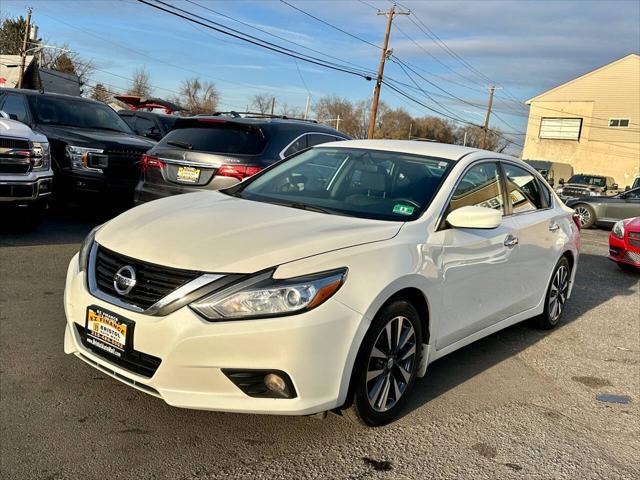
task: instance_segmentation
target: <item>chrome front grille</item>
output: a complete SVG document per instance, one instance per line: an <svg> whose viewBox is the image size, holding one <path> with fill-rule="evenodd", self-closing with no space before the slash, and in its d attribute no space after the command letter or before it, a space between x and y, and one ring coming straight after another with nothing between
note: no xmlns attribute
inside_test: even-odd
<svg viewBox="0 0 640 480"><path fill-rule="evenodd" d="M201 272L189 270L182 270L153 264L130 258L107 249L101 246L97 246L93 267L90 273L94 275L95 285L100 291L122 302L135 307L141 311L146 310L157 302L166 297L179 288L201 276ZM128 294L122 295L116 291L114 281L116 273L123 267L128 265L134 268L136 277L136 284Z"/></svg>

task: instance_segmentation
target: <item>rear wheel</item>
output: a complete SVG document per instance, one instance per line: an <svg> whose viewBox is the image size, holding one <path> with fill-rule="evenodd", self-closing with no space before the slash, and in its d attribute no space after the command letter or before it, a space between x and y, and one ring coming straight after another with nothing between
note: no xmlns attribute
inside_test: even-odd
<svg viewBox="0 0 640 480"><path fill-rule="evenodd" d="M592 227L596 220L595 210L589 205L585 204L580 204L574 207L575 212L578 214L582 228L586 229Z"/></svg>
<svg viewBox="0 0 640 480"><path fill-rule="evenodd" d="M571 274L571 267L566 257L562 257L557 264L550 282L545 300L545 306L543 314L538 319L538 326L543 329L551 329L556 327L559 322L564 310L569 291Z"/></svg>
<svg viewBox="0 0 640 480"><path fill-rule="evenodd" d="M422 342L422 333L418 314L414 306L404 300L397 300L384 307L376 316L361 346L356 366L357 370L352 380L354 390L352 406L343 413L350 419L367 426L381 426L389 423L397 417L413 387L419 362L419 355Z"/></svg>

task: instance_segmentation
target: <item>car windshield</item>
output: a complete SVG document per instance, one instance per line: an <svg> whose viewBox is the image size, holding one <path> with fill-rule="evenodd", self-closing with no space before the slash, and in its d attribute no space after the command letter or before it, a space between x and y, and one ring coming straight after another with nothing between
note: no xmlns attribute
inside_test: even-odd
<svg viewBox="0 0 640 480"><path fill-rule="evenodd" d="M118 131L124 133L133 134L132 130L116 112L108 106L100 103L71 98L40 95L29 95L28 97L38 123L42 124L59 125L83 128Z"/></svg>
<svg viewBox="0 0 640 480"><path fill-rule="evenodd" d="M598 177L583 175L574 175L569 179L568 183L587 185L598 187L606 187L606 179L603 177Z"/></svg>
<svg viewBox="0 0 640 480"><path fill-rule="evenodd" d="M320 147L315 147L279 163L248 181L226 190L228 194L251 200L277 204L314 211L380 220L402 221L415 220L428 207L453 162L444 159L394 152L363 149Z"/></svg>

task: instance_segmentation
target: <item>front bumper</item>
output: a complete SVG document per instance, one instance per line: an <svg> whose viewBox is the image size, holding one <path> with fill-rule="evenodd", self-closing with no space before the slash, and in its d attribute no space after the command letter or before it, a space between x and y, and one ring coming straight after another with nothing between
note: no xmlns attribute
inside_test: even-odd
<svg viewBox="0 0 640 480"><path fill-rule="evenodd" d="M640 249L630 248L623 239L620 239L610 234L609 241L609 253L608 258L614 262L631 265L636 267L640 267Z"/></svg>
<svg viewBox="0 0 640 480"><path fill-rule="evenodd" d="M186 306L164 317L152 317L126 310L91 296L87 289L84 272L79 272L77 254L70 263L67 275L64 302L67 324L65 332L65 352L74 354L96 368L133 387L161 398L169 404L178 407L235 412L302 415L325 411L341 406L346 398L351 369L355 356L354 339L362 320L362 316L340 303L331 299L316 309L302 314L279 318L218 322L206 322ZM161 359L160 364L150 378L133 372L83 346L76 324L85 326L86 307L90 305L97 305L135 322L133 349ZM291 399L256 398L246 395L223 373L221 369L269 369L287 372L298 395Z"/></svg>
<svg viewBox="0 0 640 480"><path fill-rule="evenodd" d="M36 179L30 180L21 180L8 179L4 177L0 178L0 202L9 202L28 203L36 201L40 201L49 198L52 194L53 176L41 176Z"/></svg>

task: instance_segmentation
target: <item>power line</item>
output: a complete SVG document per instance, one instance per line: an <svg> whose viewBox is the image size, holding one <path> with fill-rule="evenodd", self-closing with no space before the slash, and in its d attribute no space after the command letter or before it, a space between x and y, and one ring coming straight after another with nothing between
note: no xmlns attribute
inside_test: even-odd
<svg viewBox="0 0 640 480"><path fill-rule="evenodd" d="M292 8L309 17L330 27L364 43L374 47L380 50L383 48L369 41L349 32L326 21L317 17L312 14L293 5L284 0L279 1Z"/></svg>
<svg viewBox="0 0 640 480"><path fill-rule="evenodd" d="M367 80L371 80L370 76L346 67L336 65L318 58L309 56L239 31L223 25L188 11L171 5L159 0L153 3L147 0L137 0L138 2L180 18L200 25L207 28L244 41L280 54L299 59L309 63L363 78ZM198 19L200 19L209 23L204 23ZM183 11L186 15L179 13Z"/></svg>
<svg viewBox="0 0 640 480"><path fill-rule="evenodd" d="M244 21L218 11L214 10L209 7L200 4L192 0L184 0L187 2L215 14L231 20L253 29L261 32L276 38L290 43L297 46L338 61L358 68L365 72L371 73L371 70L353 63L307 46L263 29Z"/></svg>

